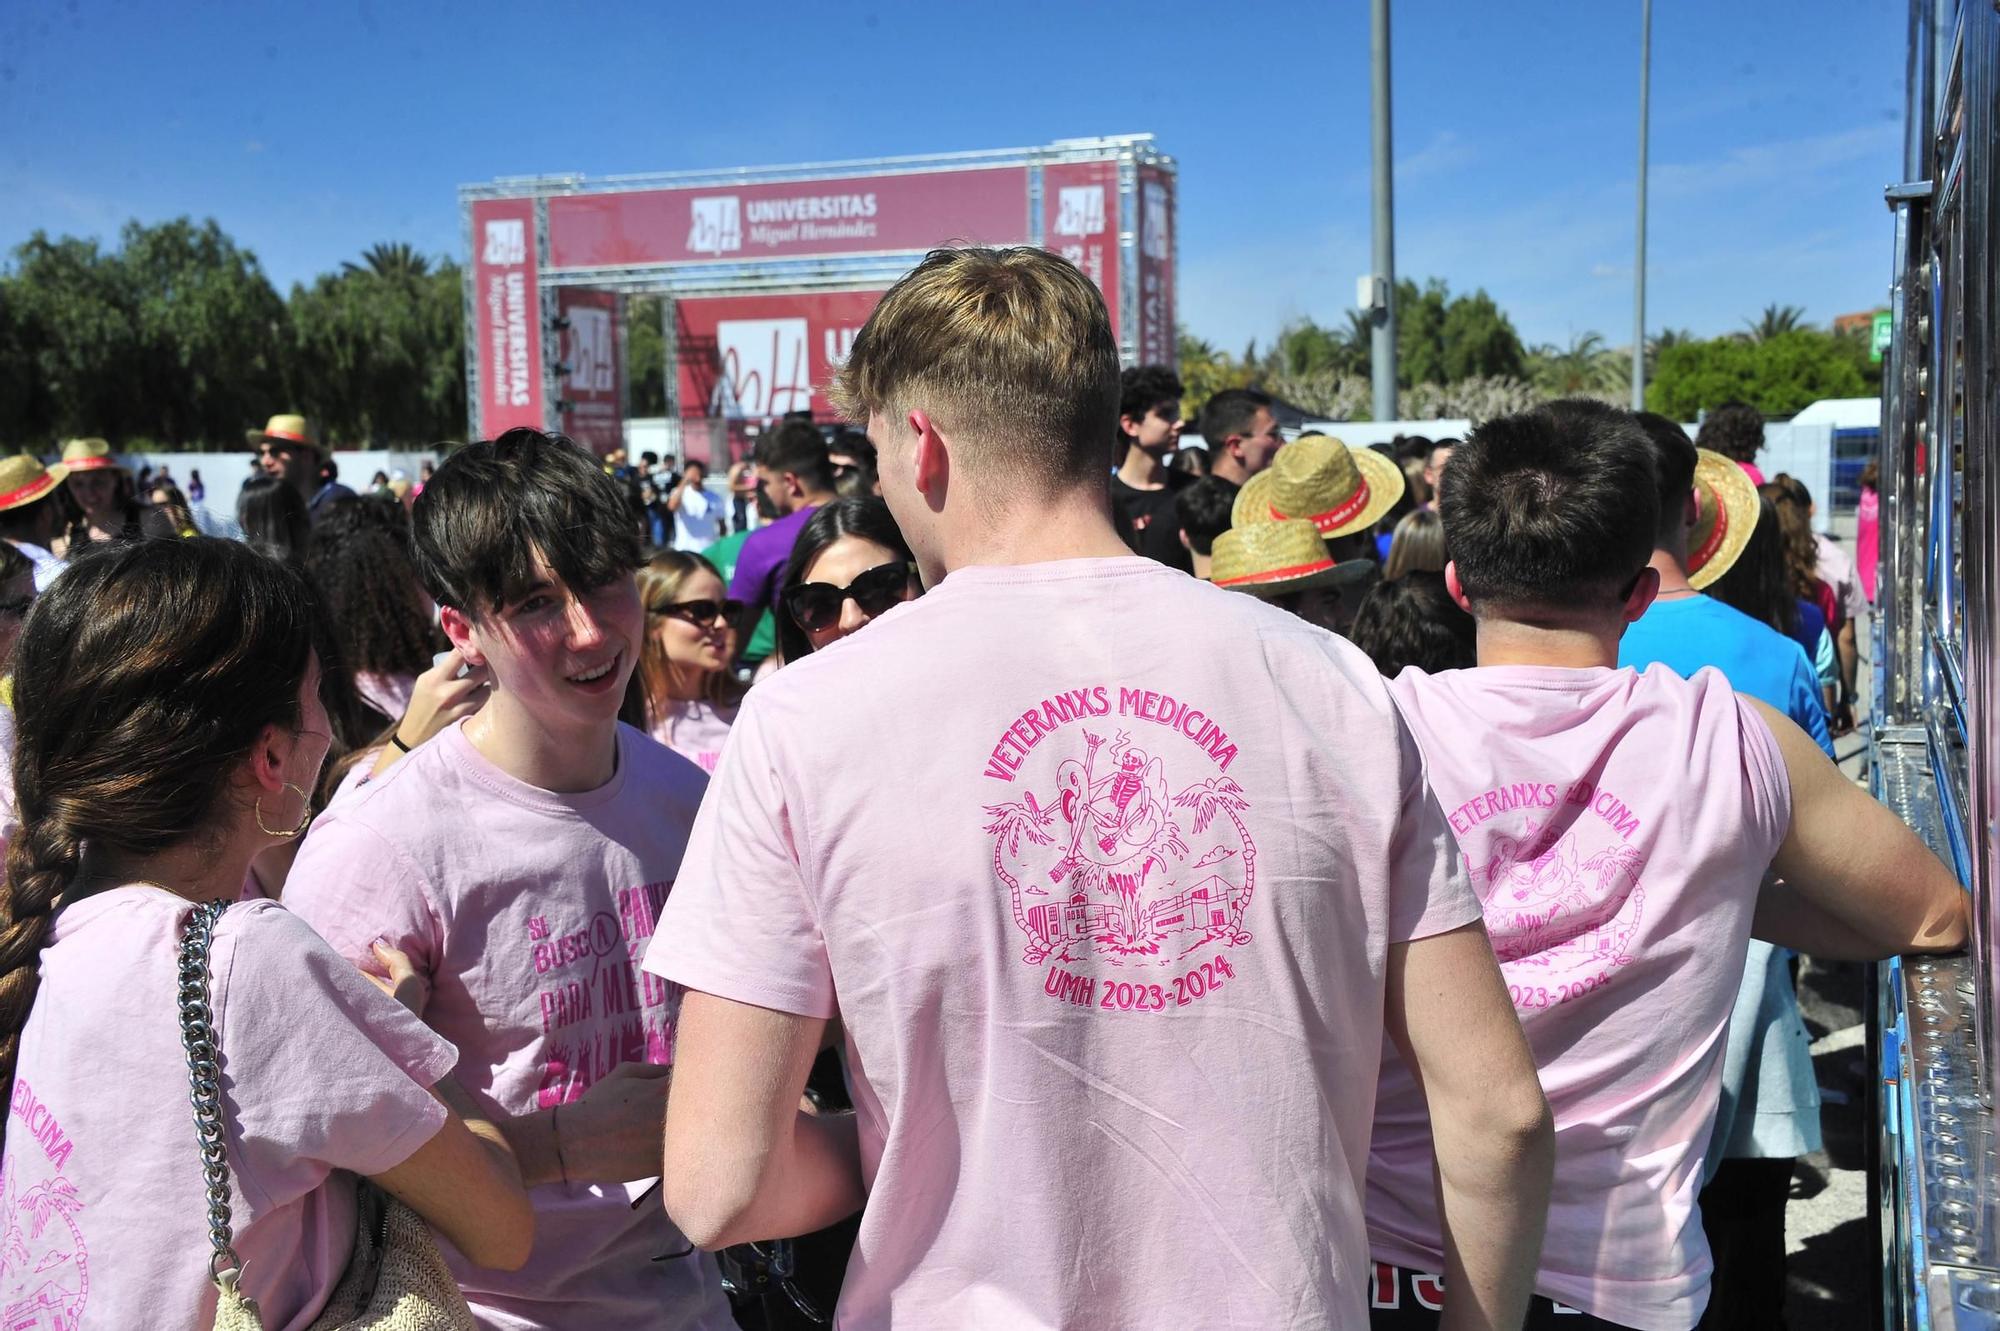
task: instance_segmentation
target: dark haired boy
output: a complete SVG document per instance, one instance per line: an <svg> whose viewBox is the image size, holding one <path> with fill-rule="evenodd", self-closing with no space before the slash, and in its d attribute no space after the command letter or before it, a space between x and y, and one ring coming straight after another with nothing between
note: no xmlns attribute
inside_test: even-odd
<svg viewBox="0 0 2000 1331"><path fill-rule="evenodd" d="M1280 446L1285 442L1272 409L1273 398L1257 389L1225 389L1213 395L1204 406L1199 417L1200 432L1210 453L1211 475L1239 488L1268 467Z"/></svg>
<svg viewBox="0 0 2000 1331"><path fill-rule="evenodd" d="M616 719L639 653L644 622L633 575L641 557L619 483L570 441L523 428L459 450L438 470L413 509L416 564L455 649L493 681L480 712L423 743L365 790L323 815L304 842L286 885L285 902L349 958L372 970L376 941L405 953L430 995L422 1016L460 1050L457 1079L501 1120L536 1208L535 1251L519 1273L502 1274L451 1261L482 1326L518 1331L646 1325L719 1331L732 1323L714 1268L692 1252L657 1206L632 1208L658 1169L658 1137L679 996L636 966L679 865L705 780L695 767Z"/></svg>
<svg viewBox="0 0 2000 1331"><path fill-rule="evenodd" d="M1233 505L1239 488L1212 477L1200 477L1179 491L1175 500L1176 517L1180 540L1189 554L1193 573L1197 578L1208 579L1214 540L1231 526Z"/></svg>
<svg viewBox="0 0 2000 1331"><path fill-rule="evenodd" d="M1452 824L1557 1123L1557 1164L1531 1328L1622 1327L1686 1331L1703 1317L1711 1266L1695 1201L1717 1098L1725 1037L1750 935L1848 958L1956 948L1966 935L1965 898L1948 872L1895 817L1845 780L1812 740L1773 708L1734 692L1719 672L1618 669L1619 638L1654 598L1661 576L1650 564L1658 505L1657 470L1647 434L1628 414L1599 404L1564 402L1486 423L1455 450L1443 503L1448 589L1476 618L1479 668L1434 676L1405 672L1390 688L1425 755L1431 785ZM1418 1083L1392 1048L1385 1052L1368 1179L1368 1224L1379 1271L1373 1317L1378 1328L1435 1325L1442 1234L1431 1179L1431 1136ZM1784 881L1760 889L1768 866Z"/></svg>
<svg viewBox="0 0 2000 1331"><path fill-rule="evenodd" d="M748 607L771 608L776 606L781 572L802 529L816 508L836 498L834 472L825 438L809 420L787 418L757 439L751 454L759 497L778 515L776 520L754 530L743 543L730 579L729 596Z"/></svg>
<svg viewBox="0 0 2000 1331"><path fill-rule="evenodd" d="M1110 492L1123 537L1136 552L1185 572L1193 572L1189 552L1181 540L1175 505L1176 496L1196 478L1169 465L1182 431L1181 413L1182 383L1170 368L1154 365L1129 367L1122 372L1117 450Z"/></svg>

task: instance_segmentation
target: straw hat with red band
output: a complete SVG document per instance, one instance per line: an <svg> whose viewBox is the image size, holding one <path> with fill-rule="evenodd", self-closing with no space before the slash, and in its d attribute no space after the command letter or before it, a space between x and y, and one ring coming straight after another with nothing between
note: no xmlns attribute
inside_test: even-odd
<svg viewBox="0 0 2000 1331"><path fill-rule="evenodd" d="M1250 593L1261 597L1296 592L1331 582L1336 565L1314 523L1301 519L1282 519L1246 526L1234 527L1217 535L1213 542L1210 581L1217 586Z"/></svg>
<svg viewBox="0 0 2000 1331"><path fill-rule="evenodd" d="M1694 492L1698 514L1689 535L1687 570L1691 587L1703 590L1717 581L1735 564L1747 546L1759 518L1759 496L1754 483L1737 463L1712 450L1700 449L1694 476Z"/></svg>
<svg viewBox="0 0 2000 1331"><path fill-rule="evenodd" d="M304 416L296 414L282 414L271 417L264 429L246 431L246 439L254 447L267 442L311 449L323 453L324 448L319 439L318 432Z"/></svg>
<svg viewBox="0 0 2000 1331"><path fill-rule="evenodd" d="M1404 493L1406 478L1393 460L1369 449L1356 449L1324 434L1306 434L1280 449L1269 468L1250 479L1239 493L1232 510L1232 525L1237 528L1287 519L1309 519L1321 535L1329 539L1366 531L1380 521Z"/></svg>
<svg viewBox="0 0 2000 1331"><path fill-rule="evenodd" d="M71 474L101 470L127 470L116 459L108 442L100 438L78 438L67 441L62 452L62 464Z"/></svg>
<svg viewBox="0 0 2000 1331"><path fill-rule="evenodd" d="M46 497L68 476L69 468L61 464L45 468L39 459L24 453L0 459L0 512L24 507Z"/></svg>

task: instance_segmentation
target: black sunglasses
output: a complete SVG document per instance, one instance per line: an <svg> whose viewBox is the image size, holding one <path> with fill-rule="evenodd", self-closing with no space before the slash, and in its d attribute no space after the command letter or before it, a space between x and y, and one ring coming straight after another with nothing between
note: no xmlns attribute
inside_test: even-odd
<svg viewBox="0 0 2000 1331"><path fill-rule="evenodd" d="M734 623L742 614L745 603L735 600L698 599L689 601L673 603L656 612L684 620L699 625L711 624L719 618Z"/></svg>
<svg viewBox="0 0 2000 1331"><path fill-rule="evenodd" d="M784 607L798 625L807 632L818 632L838 622L845 601L851 598L872 619L908 598L909 567L904 561L880 565L859 574L844 588L817 582L799 584L786 589L782 597Z"/></svg>

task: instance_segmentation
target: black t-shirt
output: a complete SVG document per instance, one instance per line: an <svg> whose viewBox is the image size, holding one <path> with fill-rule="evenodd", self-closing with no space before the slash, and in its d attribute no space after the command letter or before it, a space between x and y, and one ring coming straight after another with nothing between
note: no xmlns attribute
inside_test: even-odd
<svg viewBox="0 0 2000 1331"><path fill-rule="evenodd" d="M1192 559L1180 539L1180 523L1175 501L1176 495L1198 478L1189 473L1169 469L1165 488L1148 490L1132 487L1114 473L1111 482L1114 513L1120 527L1120 533L1135 552L1184 572L1192 572Z"/></svg>

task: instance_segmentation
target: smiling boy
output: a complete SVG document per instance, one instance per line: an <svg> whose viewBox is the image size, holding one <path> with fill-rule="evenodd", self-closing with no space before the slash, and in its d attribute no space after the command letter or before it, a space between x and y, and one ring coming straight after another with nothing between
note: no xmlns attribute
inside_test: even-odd
<svg viewBox="0 0 2000 1331"><path fill-rule="evenodd" d="M491 698L477 714L441 733L313 827L288 881L285 902L353 961L370 965L377 938L406 953L430 991L425 1020L460 1048L459 1082L502 1117L536 1209L536 1248L520 1273L503 1274L451 1263L482 1326L512 1331L639 1325L718 1331L733 1324L713 1266L693 1251L656 1206L631 1208L658 1168L658 1139L679 994L635 965L675 877L705 779L695 767L616 719L639 652L644 620L633 575L641 556L617 486L588 454L562 438L523 428L462 449L440 468L413 509L416 562L454 648L492 678Z"/></svg>

